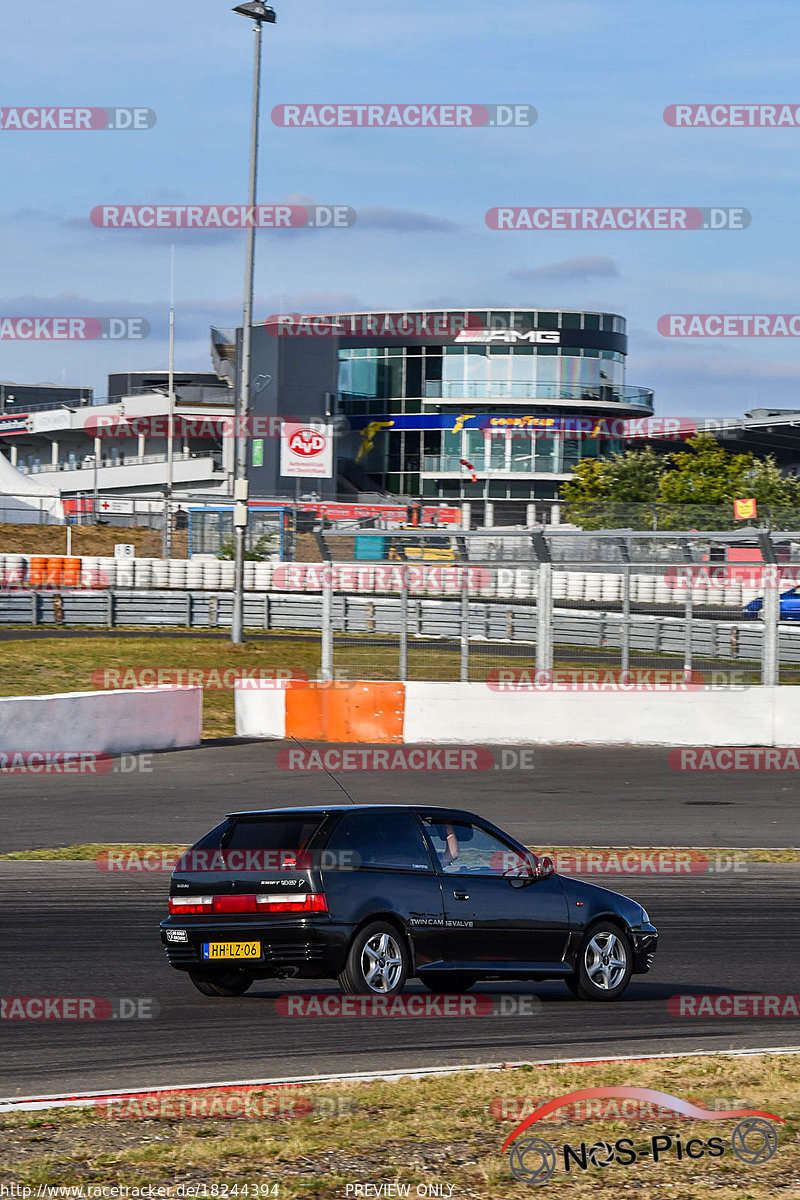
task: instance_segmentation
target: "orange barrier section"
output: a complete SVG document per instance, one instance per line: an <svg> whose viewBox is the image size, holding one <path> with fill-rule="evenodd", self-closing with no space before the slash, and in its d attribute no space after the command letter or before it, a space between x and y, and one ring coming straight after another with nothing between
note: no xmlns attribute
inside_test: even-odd
<svg viewBox="0 0 800 1200"><path fill-rule="evenodd" d="M379 743L403 741L405 684L396 682L350 681L320 685L302 680L288 683L286 694L286 737L338 743Z"/></svg>
<svg viewBox="0 0 800 1200"><path fill-rule="evenodd" d="M79 587L81 580L81 557L65 557L63 560L63 582L65 587Z"/></svg>
<svg viewBox="0 0 800 1200"><path fill-rule="evenodd" d="M47 556L31 556L28 577L28 582L31 587L36 588L44 586L48 560Z"/></svg>
<svg viewBox="0 0 800 1200"><path fill-rule="evenodd" d="M63 567L64 561L62 556L50 556L46 559L45 584L46 587L57 587L62 584L63 576Z"/></svg>

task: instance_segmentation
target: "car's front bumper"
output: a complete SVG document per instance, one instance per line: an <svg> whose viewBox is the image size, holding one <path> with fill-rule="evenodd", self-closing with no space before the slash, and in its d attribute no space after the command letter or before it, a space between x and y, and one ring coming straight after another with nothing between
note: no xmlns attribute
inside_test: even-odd
<svg viewBox="0 0 800 1200"><path fill-rule="evenodd" d="M633 946L633 974L639 974L647 973L652 967L658 944L658 932L654 926L647 924L638 929L632 930L631 935Z"/></svg>

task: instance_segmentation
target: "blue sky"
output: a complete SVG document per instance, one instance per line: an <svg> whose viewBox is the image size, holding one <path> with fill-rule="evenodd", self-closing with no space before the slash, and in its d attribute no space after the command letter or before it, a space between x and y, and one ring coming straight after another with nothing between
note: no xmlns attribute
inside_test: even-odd
<svg viewBox="0 0 800 1200"><path fill-rule="evenodd" d="M733 416L755 406L799 407L800 350L796 340L667 340L656 331L657 317L669 312L800 312L796 279L800 129L672 129L663 122L662 109L675 102L800 103L795 50L797 19L794 0L771 0L767 6L590 0L408 1L404 4L274 0L279 24L266 28L259 199L352 205L361 216L352 229L258 233L256 318L278 311L495 305L603 309L625 314L629 324L628 382L655 388L657 413ZM177 365L184 369L209 369L208 328L240 321L244 244L241 232L99 230L89 224L90 209L101 203L241 203L246 195L252 27L223 0L112 5L95 0L5 5L0 60L3 106L140 105L157 111L156 128L140 132L0 132L0 315L144 315L154 328L147 342L107 344L0 343L0 380L91 384L103 395L108 371L165 367L170 241L176 245ZM485 210L497 205L623 205L745 206L754 218L748 230L731 232L494 232L484 225ZM371 102L533 103L540 116L535 127L515 129L282 129L268 115L278 102Z"/></svg>

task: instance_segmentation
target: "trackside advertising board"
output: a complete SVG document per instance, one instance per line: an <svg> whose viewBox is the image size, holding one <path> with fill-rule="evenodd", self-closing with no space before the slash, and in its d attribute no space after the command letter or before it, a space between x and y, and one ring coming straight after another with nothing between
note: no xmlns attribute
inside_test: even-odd
<svg viewBox="0 0 800 1200"><path fill-rule="evenodd" d="M333 473L333 431L331 426L319 422L293 423L285 422L281 430L281 455L280 472L281 476L307 478L331 478Z"/></svg>

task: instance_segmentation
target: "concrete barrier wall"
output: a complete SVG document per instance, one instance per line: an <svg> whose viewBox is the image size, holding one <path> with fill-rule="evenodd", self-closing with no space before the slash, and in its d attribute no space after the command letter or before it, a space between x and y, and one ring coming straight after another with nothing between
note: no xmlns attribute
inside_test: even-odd
<svg viewBox="0 0 800 1200"><path fill-rule="evenodd" d="M800 687L763 687L677 691L666 688L625 692L490 692L484 684L411 682L398 684L352 681L345 685L340 681L337 685L291 684L283 691L236 688L236 729L240 736L281 738L295 736L313 741L364 742L402 742L413 744L528 745L800 746Z"/></svg>
<svg viewBox="0 0 800 1200"><path fill-rule="evenodd" d="M202 727L202 688L141 688L94 692L80 692L47 696L0 698L0 752L45 752L74 751L116 754L194 747L200 744Z"/></svg>
<svg viewBox="0 0 800 1200"><path fill-rule="evenodd" d="M286 727L286 694L284 690L269 690L253 687L251 681L245 681L249 686L242 686L243 680L236 680L234 684L235 694L235 723L236 735L245 737L282 739L290 735Z"/></svg>
<svg viewBox="0 0 800 1200"><path fill-rule="evenodd" d="M757 688L738 690L603 692L541 692L488 694L483 684L411 683L406 684L405 739L410 742L493 744L629 744L741 746L752 745L775 746L775 711L778 698L785 709L790 698L779 693L792 693L794 712L800 711L800 688ZM800 728L795 721L795 733L785 745L800 742Z"/></svg>

